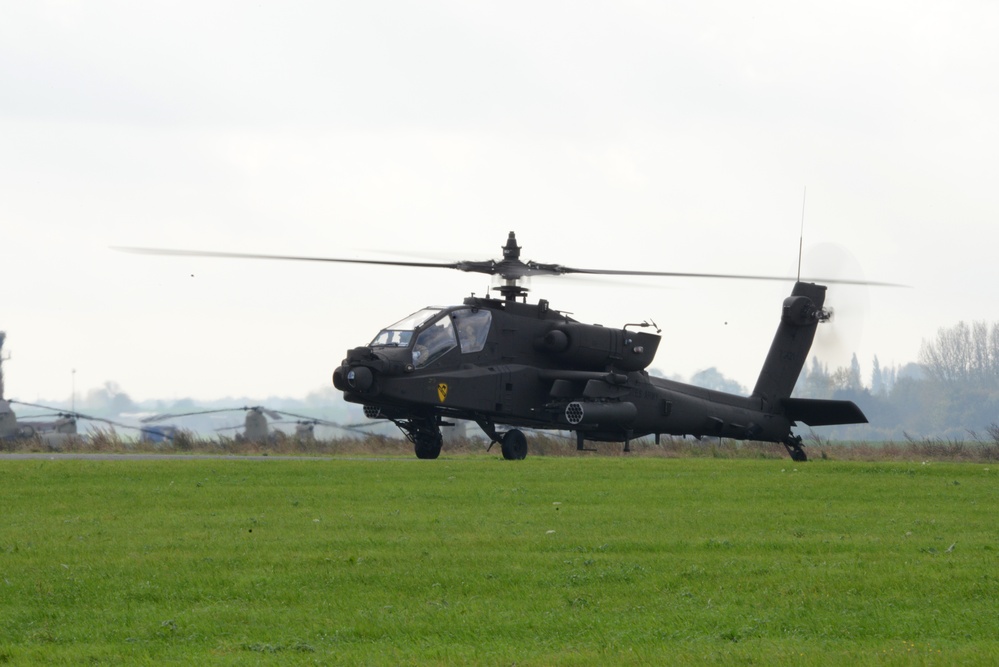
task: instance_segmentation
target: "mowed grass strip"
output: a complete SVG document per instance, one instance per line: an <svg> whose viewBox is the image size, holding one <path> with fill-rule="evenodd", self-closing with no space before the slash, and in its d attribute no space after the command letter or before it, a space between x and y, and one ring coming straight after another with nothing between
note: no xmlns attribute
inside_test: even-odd
<svg viewBox="0 0 999 667"><path fill-rule="evenodd" d="M163 461L0 460L0 662L50 664L475 664L561 665L745 663L824 664L999 663L999 472L986 465L613 458L531 458L516 463L478 456L437 459L254 461L224 459Z"/></svg>

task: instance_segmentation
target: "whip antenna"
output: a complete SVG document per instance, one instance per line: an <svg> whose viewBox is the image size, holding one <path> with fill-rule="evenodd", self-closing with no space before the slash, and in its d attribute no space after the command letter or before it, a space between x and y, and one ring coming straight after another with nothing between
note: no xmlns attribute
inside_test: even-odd
<svg viewBox="0 0 999 667"><path fill-rule="evenodd" d="M797 282L800 282L801 278L802 249L803 243L803 231L805 207L805 202L807 191L807 185L803 192L803 199L801 220L799 238L799 250L798 263Z"/></svg>

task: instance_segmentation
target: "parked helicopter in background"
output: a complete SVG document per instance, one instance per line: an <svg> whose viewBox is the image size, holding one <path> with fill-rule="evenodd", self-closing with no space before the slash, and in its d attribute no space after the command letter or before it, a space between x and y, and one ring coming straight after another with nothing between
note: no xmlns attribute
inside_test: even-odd
<svg viewBox="0 0 999 667"><path fill-rule="evenodd" d="M236 436L240 439L251 442L264 443L268 441L270 433L267 417L276 420L281 419L280 414L260 406L246 406L237 408L227 408L193 411L180 413L155 415L142 418L140 422L147 425L174 419L199 415L216 414L237 411L245 411L244 432ZM239 428L238 426L223 428Z"/></svg>
<svg viewBox="0 0 999 667"><path fill-rule="evenodd" d="M284 419L272 423L294 425L294 431L292 435L295 439L310 441L315 439L315 426L322 426L345 433L350 433L366 437L373 434L368 428L379 426L381 422L371 421L353 424L343 424L323 419L281 411L277 411L280 415L291 419Z"/></svg>
<svg viewBox="0 0 999 667"><path fill-rule="evenodd" d="M78 437L75 419L60 415L55 421L39 421L19 419L16 414L10 406L12 402L0 398L0 441L7 440L25 440L36 438L51 447L59 447L72 437Z"/></svg>
<svg viewBox="0 0 999 667"><path fill-rule="evenodd" d="M78 421L85 421L103 424L113 428L117 427L144 432L148 429L104 418L44 405L13 400L0 402L0 438L6 437L19 439L38 438L45 444L58 449L74 438L83 438L78 429ZM9 407L10 403L47 411L42 413L33 414L19 420ZM173 435L165 434L164 439L172 439Z"/></svg>
<svg viewBox="0 0 999 667"><path fill-rule="evenodd" d="M59 449L72 440L84 437L79 433L77 422L82 420L102 423L114 427L142 430L141 428L99 417L92 416L73 411L67 411L59 408L4 398L4 386L3 363L7 358L3 354L3 347L6 337L5 332L0 331L0 440L26 440L35 438L51 448ZM19 419L11 406L13 404L42 410L46 412Z"/></svg>
<svg viewBox="0 0 999 667"><path fill-rule="evenodd" d="M500 261L411 262L119 247L126 252L168 255L346 263L452 269L500 277L499 298L467 296L459 306L424 308L379 331L368 344L349 350L333 374L333 383L347 401L362 405L367 418L393 421L412 440L417 458L438 458L443 443L441 428L455 418L476 422L493 442L499 442L505 459L522 459L528 454L524 429L573 431L581 451L585 441L623 442L626 452L632 439L653 434L657 443L662 435L727 438L782 443L795 461L807 460L800 437L791 431L798 424L813 426L867 423L864 413L851 401L791 398L791 394L805 362L819 324L829 321L832 312L824 307L827 286L783 277L576 268L521 260L515 233L510 231ZM543 300L529 304L523 278L567 274L720 278L793 281L792 291L783 303L775 336L751 396L739 396L651 376L647 372L660 342L659 332L639 331L655 324L627 324L619 329L578 322ZM888 283L825 279L823 283L884 285Z"/></svg>
<svg viewBox="0 0 999 667"><path fill-rule="evenodd" d="M165 426L157 426L160 422L201 415L218 414L237 411L244 411L246 415L242 426L222 426L214 431L224 431L242 428L244 430L235 436L238 441L261 443L271 442L278 438L291 437L303 440L315 440L315 426L320 425L347 431L354 431L367 435L362 429L368 425L376 425L378 422L367 424L345 425L322 419L280 410L270 409L259 405L234 408L223 408L147 416L140 420L149 429L161 429ZM291 435L272 426L294 424L294 430Z"/></svg>

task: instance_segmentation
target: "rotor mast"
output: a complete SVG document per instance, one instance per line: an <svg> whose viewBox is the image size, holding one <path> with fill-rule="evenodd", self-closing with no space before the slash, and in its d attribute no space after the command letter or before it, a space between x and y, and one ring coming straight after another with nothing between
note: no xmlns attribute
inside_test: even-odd
<svg viewBox="0 0 999 667"><path fill-rule="evenodd" d="M528 290L518 283L519 278L525 275L527 267L520 259L521 246L517 245L515 233L510 230L506 244L502 246L503 260L498 266L497 272L505 283L497 288L507 302L515 302L517 298L526 296Z"/></svg>

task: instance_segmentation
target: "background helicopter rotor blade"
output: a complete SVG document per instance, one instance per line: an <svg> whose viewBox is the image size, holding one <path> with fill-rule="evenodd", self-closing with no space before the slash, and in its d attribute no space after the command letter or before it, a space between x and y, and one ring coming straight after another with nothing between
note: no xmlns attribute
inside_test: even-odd
<svg viewBox="0 0 999 667"><path fill-rule="evenodd" d="M182 413L178 413L160 414L142 418L139 422L146 423L153 423L175 418L190 416L223 412L228 412L236 410L244 410L249 408L224 408L222 409L217 409L197 411Z"/></svg>
<svg viewBox="0 0 999 667"><path fill-rule="evenodd" d="M339 427L340 425L334 422L333 422L319 418L303 415L280 410L281 411L274 411L280 416L288 417L310 423L327 425L332 426Z"/></svg>
<svg viewBox="0 0 999 667"><path fill-rule="evenodd" d="M62 416L64 413L61 411L51 411L46 413L23 415L17 418L20 421L27 421L41 418L58 417Z"/></svg>
<svg viewBox="0 0 999 667"><path fill-rule="evenodd" d="M273 420L280 420L282 417L281 413L277 411L268 409L261 406L257 406L249 409L262 413Z"/></svg>
<svg viewBox="0 0 999 667"><path fill-rule="evenodd" d="M343 430L366 434L368 433L361 429L371 426L383 426L382 422L375 421L351 424L343 424L323 419L289 412L281 410L276 412L283 416L298 420L291 423L320 425ZM279 423L288 423L286 419Z"/></svg>
<svg viewBox="0 0 999 667"><path fill-rule="evenodd" d="M53 407L10 399L7 403L22 405L51 411L56 413L60 413L65 411Z"/></svg>
<svg viewBox="0 0 999 667"><path fill-rule="evenodd" d="M145 417L140 420L143 423L153 423L175 418L207 414L238 411L256 411L266 415L273 419L280 419L280 414L276 411L270 410L262 406L244 406L242 407L224 408L177 413L167 413Z"/></svg>
<svg viewBox="0 0 999 667"><path fill-rule="evenodd" d="M290 412L281 410L274 412L278 412L281 416L313 421L322 421L317 418L313 417Z"/></svg>
<svg viewBox="0 0 999 667"><path fill-rule="evenodd" d="M18 401L10 400L9 403L22 405L53 411L49 416L57 416L61 418L76 420L82 420L96 422L102 422L110 425L139 431L143 433L149 433L173 439L171 436L152 429L126 424L108 419L85 414L73 411L64 411L48 406ZM27 417L24 419L29 419L32 417Z"/></svg>

